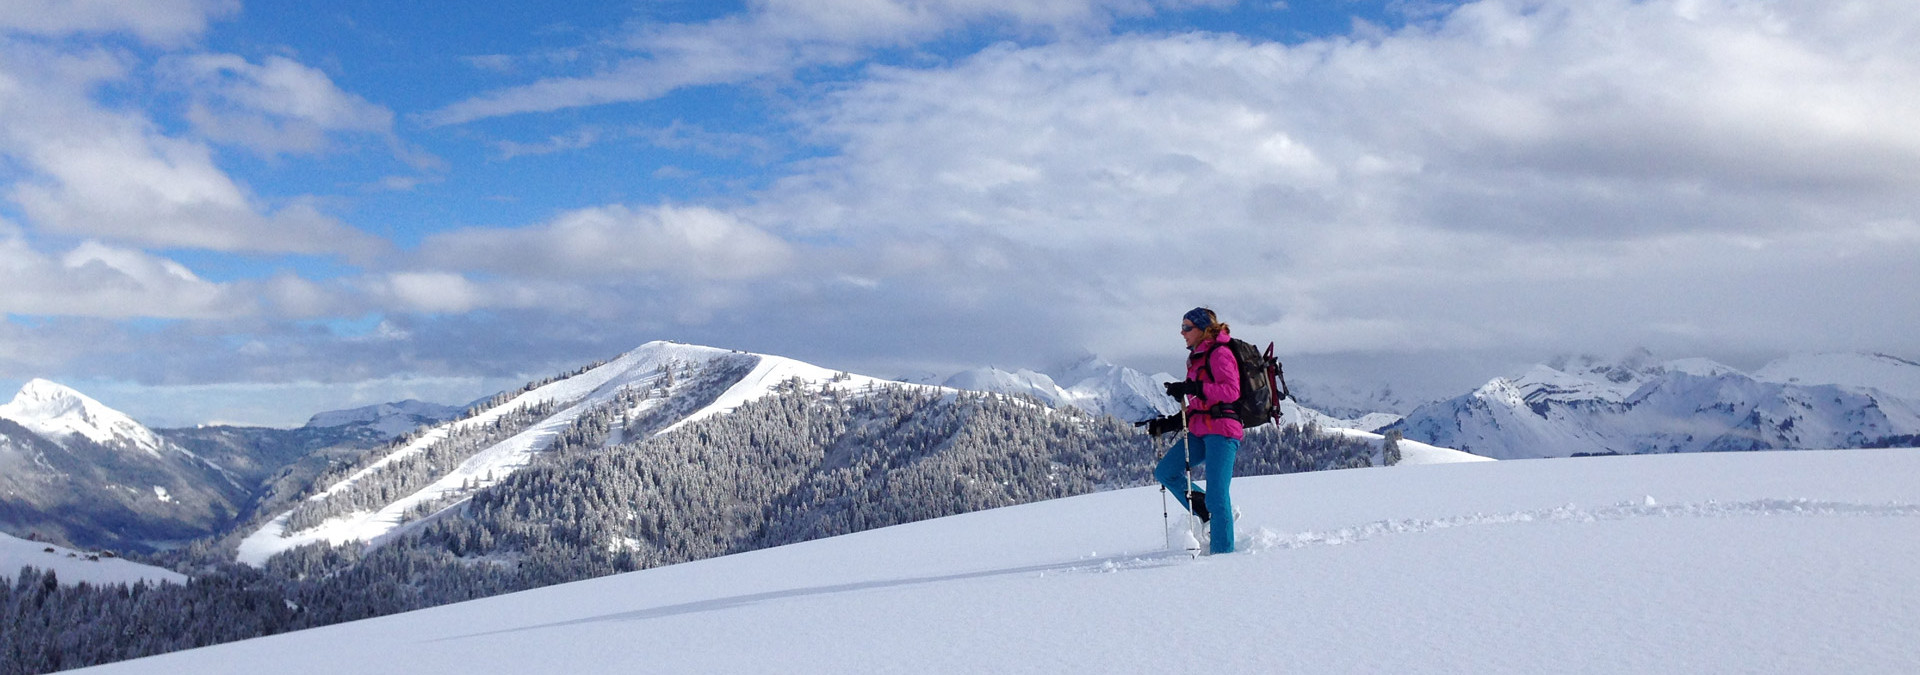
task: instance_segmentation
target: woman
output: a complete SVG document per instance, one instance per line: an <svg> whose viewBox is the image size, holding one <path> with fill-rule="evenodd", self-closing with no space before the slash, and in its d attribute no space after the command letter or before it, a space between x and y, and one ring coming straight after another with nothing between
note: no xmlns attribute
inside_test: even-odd
<svg viewBox="0 0 1920 675"><path fill-rule="evenodd" d="M1241 422L1232 415L1232 405L1241 395L1238 363L1229 345L1229 326L1218 322L1214 311L1201 307L1184 314L1180 330L1189 350L1186 381L1166 383L1167 394L1185 402L1185 437L1175 443L1155 468L1155 477L1192 513L1209 525L1210 553L1231 553L1235 548L1232 508L1229 493L1235 458L1245 431ZM1155 435L1181 429L1179 416L1158 419L1148 430ZM1186 474L1192 467L1205 464L1205 490L1192 490Z"/></svg>

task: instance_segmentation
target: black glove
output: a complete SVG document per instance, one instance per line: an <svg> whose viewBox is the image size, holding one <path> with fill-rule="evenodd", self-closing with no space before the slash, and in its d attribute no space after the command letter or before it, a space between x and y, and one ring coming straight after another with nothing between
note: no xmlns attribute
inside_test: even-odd
<svg viewBox="0 0 1920 675"><path fill-rule="evenodd" d="M1182 430L1183 426L1181 419L1175 416L1162 416L1135 423L1135 426L1144 427L1151 436L1157 437L1166 433Z"/></svg>
<svg viewBox="0 0 1920 675"><path fill-rule="evenodd" d="M1192 380L1165 383L1165 390L1168 396L1176 398L1183 396L1199 397L1202 393L1202 383Z"/></svg>

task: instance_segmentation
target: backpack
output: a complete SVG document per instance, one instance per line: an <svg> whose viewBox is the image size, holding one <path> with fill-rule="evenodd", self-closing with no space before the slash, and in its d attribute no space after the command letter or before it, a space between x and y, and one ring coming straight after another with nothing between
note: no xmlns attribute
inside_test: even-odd
<svg viewBox="0 0 1920 675"><path fill-rule="evenodd" d="M1235 357L1240 375L1240 396L1235 402L1218 404L1208 411L1210 415L1220 418L1233 418L1240 421L1245 429L1251 429L1280 419L1280 402L1291 397L1285 382L1282 365L1275 357L1273 343L1269 343L1264 353L1256 346L1238 338L1232 338L1226 345ZM1203 360L1201 367L1208 368L1207 361Z"/></svg>

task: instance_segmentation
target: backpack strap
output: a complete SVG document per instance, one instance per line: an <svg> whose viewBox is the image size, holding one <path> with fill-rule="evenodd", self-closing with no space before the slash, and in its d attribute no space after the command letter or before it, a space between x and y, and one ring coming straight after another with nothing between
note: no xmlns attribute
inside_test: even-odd
<svg viewBox="0 0 1920 675"><path fill-rule="evenodd" d="M1234 401L1218 402L1204 410L1194 411L1216 419L1237 419ZM1210 381L1213 377L1214 372L1211 367L1211 355L1217 350L1223 347L1230 347L1230 343L1223 343L1215 341L1205 352L1190 354L1189 359L1199 358L1200 362L1198 367L1206 372L1206 376Z"/></svg>

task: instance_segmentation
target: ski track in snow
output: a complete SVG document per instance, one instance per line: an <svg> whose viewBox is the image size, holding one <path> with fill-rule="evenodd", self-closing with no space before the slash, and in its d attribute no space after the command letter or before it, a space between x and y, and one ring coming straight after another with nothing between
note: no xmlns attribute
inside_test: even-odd
<svg viewBox="0 0 1920 675"><path fill-rule="evenodd" d="M1239 534L1240 550L1231 555L1259 555L1313 547L1352 545L1394 535L1409 535L1469 527L1535 524L1582 524L1645 518L1825 517L1920 517L1920 504L1867 504L1799 499L1765 499L1735 502L1712 502L1663 505L1650 497L1591 510L1574 505L1496 514L1476 514L1444 518L1383 520L1323 531L1283 533L1264 527ZM434 643L605 622L653 620L802 598L880 590L966 580L1029 575L1041 578L1058 574L1110 574L1191 564L1205 564L1210 556L1195 557L1182 549L1109 555L1091 554L1074 560L977 571L789 588L666 605L552 623L437 638Z"/></svg>
<svg viewBox="0 0 1920 675"><path fill-rule="evenodd" d="M1237 532L1238 549L1234 555L1253 555L1313 547L1351 545L1384 537L1479 526L1551 523L1592 523L1645 518L1821 517L1920 517L1920 504L1867 504L1799 499L1765 499L1734 502L1713 502L1664 505L1649 496L1642 500L1623 502L1612 506L1590 509L1571 504L1551 508L1492 514L1476 514L1434 519L1403 519L1383 520L1329 530L1282 533L1266 527ZM1075 573L1112 573L1134 569L1159 568L1195 559L1186 551L1169 550L1143 554L1095 556L1075 562L1033 567L1029 570L1007 570L1000 573L1024 571Z"/></svg>

